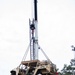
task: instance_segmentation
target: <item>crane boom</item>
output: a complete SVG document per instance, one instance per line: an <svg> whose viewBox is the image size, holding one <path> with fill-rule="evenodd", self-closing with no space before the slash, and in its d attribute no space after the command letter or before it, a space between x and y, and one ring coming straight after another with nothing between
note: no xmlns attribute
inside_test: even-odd
<svg viewBox="0 0 75 75"><path fill-rule="evenodd" d="M34 11L33 9L34 13L34 17L32 21L30 20L29 19L30 31L30 58L31 60L35 60L38 59L38 37L37 24L37 0L34 0Z"/></svg>
<svg viewBox="0 0 75 75"><path fill-rule="evenodd" d="M35 21L37 21L37 0L34 0L34 11Z"/></svg>

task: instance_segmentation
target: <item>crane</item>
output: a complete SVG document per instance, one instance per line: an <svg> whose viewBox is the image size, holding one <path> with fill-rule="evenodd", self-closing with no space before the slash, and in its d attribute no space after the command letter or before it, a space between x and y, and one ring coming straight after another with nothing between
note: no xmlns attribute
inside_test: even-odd
<svg viewBox="0 0 75 75"><path fill-rule="evenodd" d="M38 24L37 9L37 0L34 0L34 5L33 3L34 7L34 17L31 21L29 18L29 27L30 41L29 45L27 49L23 58L23 59L18 67L10 71L11 75L55 75L56 69L56 65L52 63L52 62L45 53L38 43L38 26L37 28ZM48 60L40 61L38 58L38 50L41 50L43 54L44 54L47 59ZM29 49L30 51L30 60L28 60L26 61L25 59L28 52Z"/></svg>

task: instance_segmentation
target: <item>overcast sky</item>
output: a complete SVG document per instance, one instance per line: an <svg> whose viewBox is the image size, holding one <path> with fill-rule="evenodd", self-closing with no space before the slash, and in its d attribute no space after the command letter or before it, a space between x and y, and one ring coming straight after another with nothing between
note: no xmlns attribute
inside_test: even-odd
<svg viewBox="0 0 75 75"><path fill-rule="evenodd" d="M40 46L41 46L44 51L48 56L52 62L56 64L59 69L61 70L64 64L70 64L70 60L74 57L74 53L72 51L71 45L75 45L75 0L38 0L38 32L39 38L38 36ZM19 65L26 50L29 43L29 18L32 18L32 13L31 9L32 7L31 0L0 0L0 75L10 75L10 70L11 70ZM42 58L43 60L45 59L43 58ZM43 56L39 57L40 58Z"/></svg>

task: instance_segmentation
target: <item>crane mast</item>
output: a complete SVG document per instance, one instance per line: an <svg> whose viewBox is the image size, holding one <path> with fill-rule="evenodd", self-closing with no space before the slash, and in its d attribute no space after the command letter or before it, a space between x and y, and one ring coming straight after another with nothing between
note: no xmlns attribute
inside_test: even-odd
<svg viewBox="0 0 75 75"><path fill-rule="evenodd" d="M29 19L30 31L30 60L37 60L38 58L38 37L37 24L38 23L37 18L37 0L34 0L34 11L33 9L34 13L34 17L32 21L30 20Z"/></svg>

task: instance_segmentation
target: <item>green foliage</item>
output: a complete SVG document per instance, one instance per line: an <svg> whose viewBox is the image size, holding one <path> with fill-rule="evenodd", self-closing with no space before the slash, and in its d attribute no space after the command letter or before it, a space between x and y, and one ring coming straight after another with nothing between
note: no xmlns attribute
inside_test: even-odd
<svg viewBox="0 0 75 75"><path fill-rule="evenodd" d="M59 75L72 75L72 71L73 69L71 65L64 64L64 66L60 73L62 73ZM75 71L75 68L74 69Z"/></svg>

